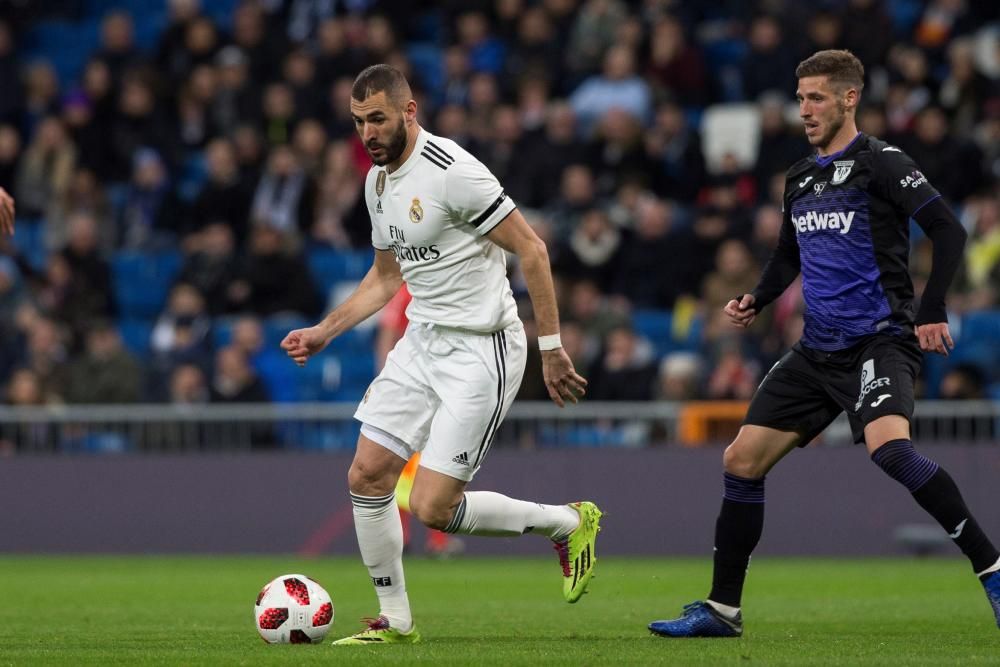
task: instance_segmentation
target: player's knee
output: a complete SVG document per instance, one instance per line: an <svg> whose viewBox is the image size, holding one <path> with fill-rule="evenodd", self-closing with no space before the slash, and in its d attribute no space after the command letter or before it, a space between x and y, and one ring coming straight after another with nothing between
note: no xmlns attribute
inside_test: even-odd
<svg viewBox="0 0 1000 667"><path fill-rule="evenodd" d="M374 497L387 495L393 491L395 484L395 480L390 479L385 471L362 461L354 460L348 472L349 491L357 495Z"/></svg>
<svg viewBox="0 0 1000 667"><path fill-rule="evenodd" d="M416 518L424 525L429 528L437 530L442 530L449 525L456 509L445 504L437 503L419 496L411 495L410 504L411 511Z"/></svg>
<svg viewBox="0 0 1000 667"><path fill-rule="evenodd" d="M766 474L762 464L737 440L727 447L723 456L723 466L725 471L730 474L747 479L758 479Z"/></svg>

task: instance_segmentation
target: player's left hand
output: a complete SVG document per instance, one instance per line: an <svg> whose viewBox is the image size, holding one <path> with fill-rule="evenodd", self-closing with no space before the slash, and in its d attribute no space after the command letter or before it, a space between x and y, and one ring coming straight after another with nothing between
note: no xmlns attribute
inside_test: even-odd
<svg viewBox="0 0 1000 667"><path fill-rule="evenodd" d="M558 348L553 350L543 351L542 355L544 381L550 397L559 407L564 407L566 400L576 404L580 397L584 396L587 380L575 372L574 364L563 348Z"/></svg>
<svg viewBox="0 0 1000 667"><path fill-rule="evenodd" d="M15 224L15 206L13 198L2 188L0 188L0 232L9 235L13 235Z"/></svg>
<svg viewBox="0 0 1000 667"><path fill-rule="evenodd" d="M916 326L915 333L918 339L921 350L928 352L935 352L947 356L949 355L949 350L954 348L954 343L950 334L948 325L945 321L941 323L933 323Z"/></svg>

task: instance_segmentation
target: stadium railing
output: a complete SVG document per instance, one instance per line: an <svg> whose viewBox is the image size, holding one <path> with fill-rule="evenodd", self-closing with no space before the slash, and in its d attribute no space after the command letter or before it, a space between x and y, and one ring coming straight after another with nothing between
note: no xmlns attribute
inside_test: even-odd
<svg viewBox="0 0 1000 667"><path fill-rule="evenodd" d="M356 403L327 403L171 405L167 404L0 407L0 454L111 453L133 453L272 450L283 449L331 451L353 449L360 425L353 419ZM691 402L591 402L563 409L546 402L515 403L495 437L494 446L527 448L594 447L697 446L725 443L738 431L741 416L731 405L722 411L690 410ZM987 445L1000 445L1000 401L919 401L912 427L914 439L921 442L972 442ZM823 447L851 443L850 428L843 414L815 443ZM693 417L718 420L692 426L689 422Z"/></svg>

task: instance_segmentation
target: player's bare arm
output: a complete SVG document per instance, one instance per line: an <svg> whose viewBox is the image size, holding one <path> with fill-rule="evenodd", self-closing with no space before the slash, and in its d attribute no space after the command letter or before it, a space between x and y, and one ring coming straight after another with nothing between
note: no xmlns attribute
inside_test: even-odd
<svg viewBox="0 0 1000 667"><path fill-rule="evenodd" d="M399 289L403 282L398 263L390 250L376 250L374 263L355 291L340 305L333 310L318 324L312 327L294 330L287 334L280 346L297 365L303 366L309 358L323 350L333 338L349 330L375 313L388 303Z"/></svg>
<svg viewBox="0 0 1000 667"><path fill-rule="evenodd" d="M506 251L519 255L540 336L557 334L559 330L558 312L546 245L529 226L519 211L514 210L486 236ZM562 347L542 352L543 372L546 386L551 399L562 408L567 400L574 403L585 393L587 381L577 373L571 360Z"/></svg>
<svg viewBox="0 0 1000 667"><path fill-rule="evenodd" d="M15 207L13 198L2 188L0 188L0 231L8 235L13 235L15 224Z"/></svg>

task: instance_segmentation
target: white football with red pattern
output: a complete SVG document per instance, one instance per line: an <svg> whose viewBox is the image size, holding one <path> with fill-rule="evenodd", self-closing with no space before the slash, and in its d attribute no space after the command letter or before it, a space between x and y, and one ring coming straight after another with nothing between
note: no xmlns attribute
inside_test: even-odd
<svg viewBox="0 0 1000 667"><path fill-rule="evenodd" d="M325 589L316 581L302 574L287 574L276 578L266 585L257 596L254 612L255 625L262 638L269 643L320 643L332 627L334 613L331 598Z"/></svg>

